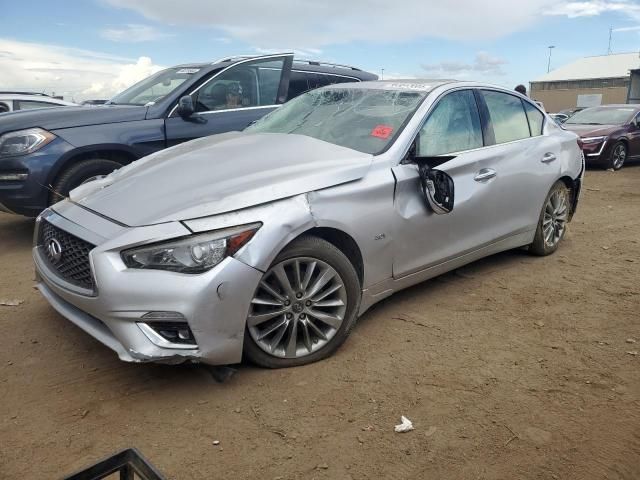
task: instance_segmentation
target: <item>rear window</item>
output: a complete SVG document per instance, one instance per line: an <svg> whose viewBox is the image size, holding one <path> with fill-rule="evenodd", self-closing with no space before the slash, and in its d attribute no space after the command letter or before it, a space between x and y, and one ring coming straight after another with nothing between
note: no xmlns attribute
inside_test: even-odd
<svg viewBox="0 0 640 480"><path fill-rule="evenodd" d="M524 104L527 117L531 133L531 136L537 136L542 135L543 124L544 122L544 117L542 113L536 108L528 102L524 101L523 104Z"/></svg>
<svg viewBox="0 0 640 480"><path fill-rule="evenodd" d="M493 128L496 143L505 143L530 137L529 124L520 98L509 94L499 92L483 90L482 93L488 108Z"/></svg>

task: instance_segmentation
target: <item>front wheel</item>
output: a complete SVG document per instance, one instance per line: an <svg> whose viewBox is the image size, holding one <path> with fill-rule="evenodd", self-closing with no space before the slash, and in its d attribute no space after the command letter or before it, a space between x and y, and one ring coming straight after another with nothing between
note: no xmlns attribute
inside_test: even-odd
<svg viewBox="0 0 640 480"><path fill-rule="evenodd" d="M551 189L546 198L542 209L533 242L529 247L529 251L535 255L544 256L548 255L556 251L566 232L570 211L569 190L562 181L557 181Z"/></svg>
<svg viewBox="0 0 640 480"><path fill-rule="evenodd" d="M57 202L68 196L70 191L84 183L106 176L123 165L113 160L95 158L82 161L70 167L66 170L58 177L53 185L53 191L50 196L50 205Z"/></svg>
<svg viewBox="0 0 640 480"><path fill-rule="evenodd" d="M627 157L627 148L624 142L618 142L613 146L608 163L608 168L615 170L620 170L623 166Z"/></svg>
<svg viewBox="0 0 640 480"><path fill-rule="evenodd" d="M329 356L344 342L355 324L361 296L361 288L356 270L347 257L334 245L318 237L305 236L296 240L282 251L262 278L251 302L245 330L244 352L251 361L263 367L274 368L292 367L311 363Z"/></svg>

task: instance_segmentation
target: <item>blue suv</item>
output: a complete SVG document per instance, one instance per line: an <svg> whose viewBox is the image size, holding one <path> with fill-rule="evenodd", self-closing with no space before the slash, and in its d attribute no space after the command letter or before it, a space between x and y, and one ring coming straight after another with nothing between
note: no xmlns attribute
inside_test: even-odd
<svg viewBox="0 0 640 480"><path fill-rule="evenodd" d="M242 129L293 97L312 89L335 83L375 80L377 76L354 67L295 59L292 54L225 58L211 64L187 64L163 70L134 85L100 107L71 107L0 114L0 211L34 216L81 184L108 174L120 167L151 153L195 138Z"/></svg>

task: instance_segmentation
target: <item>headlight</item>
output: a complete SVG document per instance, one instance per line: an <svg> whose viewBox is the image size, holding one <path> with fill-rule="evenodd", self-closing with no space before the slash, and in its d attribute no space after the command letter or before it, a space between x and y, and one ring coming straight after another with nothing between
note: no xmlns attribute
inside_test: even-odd
<svg viewBox="0 0 640 480"><path fill-rule="evenodd" d="M597 136L593 137L587 137L581 138L582 143L585 144L593 144L600 143L606 139L608 137L604 136Z"/></svg>
<svg viewBox="0 0 640 480"><path fill-rule="evenodd" d="M10 156L28 154L38 150L55 139L55 135L41 128L30 129L12 132L0 136L0 156Z"/></svg>
<svg viewBox="0 0 640 480"><path fill-rule="evenodd" d="M130 268L167 270L184 273L202 273L214 267L227 257L233 255L249 241L260 227L262 223L255 223L192 236L171 241L127 250L120 253L126 266Z"/></svg>

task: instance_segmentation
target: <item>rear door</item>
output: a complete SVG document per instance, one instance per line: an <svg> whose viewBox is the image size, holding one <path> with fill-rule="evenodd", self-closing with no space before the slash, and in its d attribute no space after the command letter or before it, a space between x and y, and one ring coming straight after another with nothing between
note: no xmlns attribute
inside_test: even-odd
<svg viewBox="0 0 640 480"><path fill-rule="evenodd" d="M491 187L491 196L483 207L483 219L491 229L496 240L512 235L535 230L544 200L554 182L560 177L562 145L556 136L543 134L545 117L537 107L516 95L497 90L481 89L479 98L487 116L489 125L496 143L487 149L489 157L488 163L477 174L488 173L486 179L478 182Z"/></svg>
<svg viewBox="0 0 640 480"><path fill-rule="evenodd" d="M196 138L232 131L242 130L250 124L276 108L286 100L293 55L288 54L247 59L236 63L214 76L191 93L197 114L185 120L177 114L175 107L165 122L166 127L167 147Z"/></svg>

